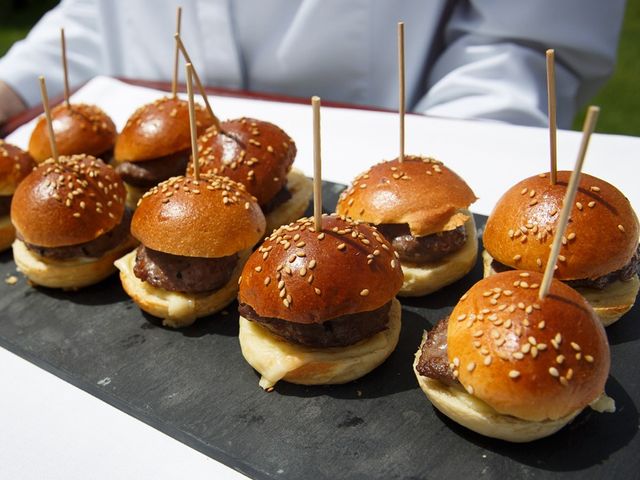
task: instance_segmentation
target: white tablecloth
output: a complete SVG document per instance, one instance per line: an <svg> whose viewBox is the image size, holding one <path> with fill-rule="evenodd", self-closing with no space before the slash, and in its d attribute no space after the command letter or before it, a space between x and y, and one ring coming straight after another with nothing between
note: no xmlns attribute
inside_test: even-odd
<svg viewBox="0 0 640 480"><path fill-rule="evenodd" d="M239 474L12 354L0 348L0 477L21 479L130 478L155 480L181 478L245 478ZM548 132L544 129L510 126L497 123L440 119L409 115L406 119L406 152L433 155L461 175L480 198L471 208L475 212L488 215L501 194L517 180L548 170ZM388 113L332 108L323 108L322 113L323 178L327 180L345 183L373 163L397 156L397 115ZM251 116L278 124L294 138L298 147L296 165L309 176L313 171L311 111L309 106L223 97L210 97L213 108L221 119ZM640 138L594 134L583 170L613 183L628 196L636 211L640 211L639 164ZM157 91L128 85L109 78L97 77L72 96L72 101L98 104L112 116L119 130L136 107L163 94ZM572 169L580 140L579 132L559 131L558 136L558 162L561 169ZM34 122L29 122L6 139L26 148Z"/></svg>

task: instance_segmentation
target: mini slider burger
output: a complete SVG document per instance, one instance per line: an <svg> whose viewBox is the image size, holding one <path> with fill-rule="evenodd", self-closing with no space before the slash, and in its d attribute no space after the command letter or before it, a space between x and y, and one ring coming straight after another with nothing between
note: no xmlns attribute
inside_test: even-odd
<svg viewBox="0 0 640 480"><path fill-rule="evenodd" d="M198 181L194 178L174 177L161 183L144 194L134 214L131 229L133 235L142 245L116 262L124 289L143 310L163 320L164 325L176 328L190 325L198 318L217 312L236 298L240 274L252 248L264 235L265 219L256 201L243 186L224 177L202 174Z"/></svg>
<svg viewBox="0 0 640 480"><path fill-rule="evenodd" d="M62 103L51 110L53 128L59 154L68 156L78 154L85 154L99 158L106 162L111 160L117 135L115 125L109 116L101 109L95 105ZM38 121L32 133L29 143L29 154L39 163L52 157L49 135L45 116L42 116Z"/></svg>
<svg viewBox="0 0 640 480"><path fill-rule="evenodd" d="M392 247L373 227L334 215L321 217L322 231L316 231L313 218L302 218L273 232L249 259L242 273L239 294L240 329L239 338L243 355L249 364L261 374L260 386L270 391L279 380L306 385L346 383L365 375L383 362L396 347L400 333L401 307L395 296L402 284L402 271Z"/></svg>
<svg viewBox="0 0 640 480"><path fill-rule="evenodd" d="M296 169L291 169L297 150L294 142L282 129L271 123L250 118L242 118L221 122L220 128L213 124L198 140L198 155L202 171L225 176L244 184L249 192L256 197L267 219L267 234L282 225L287 224L301 217L307 208L312 192L312 182ZM189 162L188 173L193 172L193 162Z"/></svg>
<svg viewBox="0 0 640 480"><path fill-rule="evenodd" d="M184 174L189 157L191 145L190 140L188 102L175 97L164 97L138 108L128 120L117 140L115 147L116 170L124 180L128 193L127 204L133 209L144 192L168 178ZM199 135L214 121L200 105L196 105L196 123Z"/></svg>
<svg viewBox="0 0 640 480"><path fill-rule="evenodd" d="M125 208L125 191L123 183L113 168L91 155L59 156L58 162L50 159L42 163L28 175L16 189L11 206L11 220L15 228L17 238L13 244L14 259L19 269L35 284L53 288L75 289L96 283L114 272L113 262L136 244L129 233L130 214Z"/></svg>
<svg viewBox="0 0 640 480"><path fill-rule="evenodd" d="M9 144L0 139L0 252L9 248L15 239L15 231L10 219L10 210L12 197L18 185L33 169L36 165L30 155L14 145Z"/></svg>
<svg viewBox="0 0 640 480"><path fill-rule="evenodd" d="M536 272L508 271L483 279L465 293L448 318L441 320L430 332L426 332L415 358L414 370L420 386L436 408L456 422L483 435L515 442L526 442L550 435L563 427L589 405L599 411L614 411L614 401L603 394L610 365L610 354L605 332L590 306L577 291L554 279L546 298L539 300L537 291L544 275Z"/></svg>
<svg viewBox="0 0 640 480"><path fill-rule="evenodd" d="M477 198L462 178L433 158L418 156L405 156L402 162L396 159L379 163L357 177L348 189L341 194L336 210L338 214L373 224L388 240L398 252L404 274L404 283L400 292L400 296L419 296L433 292L459 279L473 269L477 256L477 240L474 220L468 208Z"/></svg>
<svg viewBox="0 0 640 480"><path fill-rule="evenodd" d="M627 198L612 185L601 179L582 173L575 202L559 255L555 277L573 287L587 299L605 326L616 321L633 306L640 287L638 273L640 268L639 229L638 220ZM548 174L533 176L518 183L506 192L498 202L488 220L483 234L485 276L509 269L523 269L542 272L547 261L571 171L559 171L557 183L551 186Z"/></svg>

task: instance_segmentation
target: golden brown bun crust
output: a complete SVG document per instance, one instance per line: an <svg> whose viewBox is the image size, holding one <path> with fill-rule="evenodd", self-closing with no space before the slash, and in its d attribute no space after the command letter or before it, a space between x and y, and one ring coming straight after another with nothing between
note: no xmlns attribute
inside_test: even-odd
<svg viewBox="0 0 640 480"><path fill-rule="evenodd" d="M399 290L403 282L402 270L391 246L373 227L331 215L322 217L322 234L315 231L313 218L304 218L274 231L250 257L242 273L238 300L249 305L261 316L278 318L304 324L319 323L340 316L359 312L375 310L391 300Z"/></svg>
<svg viewBox="0 0 640 480"><path fill-rule="evenodd" d="M112 167L91 156L75 155L70 157L60 156L58 163L50 159L42 163L26 177L16 190L11 204L11 219L16 229L27 243L45 247L56 247L74 245L91 241L110 230L120 223L123 215L126 192L122 180Z"/></svg>
<svg viewBox="0 0 640 480"><path fill-rule="evenodd" d="M255 199L247 193L243 185L232 181L225 177L201 174L199 182L192 178L174 177L161 183L144 194L133 216L131 228L132 234L144 245L152 249L175 255L210 258L227 256L252 247L262 238L265 230L265 218Z"/></svg>
<svg viewBox="0 0 640 480"><path fill-rule="evenodd" d="M374 224L408 224L413 235L423 236L442 231L451 230L463 225L466 219L461 217L458 211L467 208L476 200L476 196L462 178L434 158L417 156L405 156L404 162L400 163L397 159L383 162L375 165L357 177L348 189L341 194L336 210L338 214Z"/></svg>
<svg viewBox="0 0 640 480"><path fill-rule="evenodd" d="M287 175L290 170L297 151L295 143L282 129L271 123L251 118L241 118L227 121L221 123L222 134L215 126L211 126L198 140L198 155L201 171L227 176L233 180L244 184L249 192L256 197L260 205L265 205L287 184ZM188 174L193 173L193 160L191 160L187 170Z"/></svg>
<svg viewBox="0 0 640 480"><path fill-rule="evenodd" d="M554 279L549 293L544 300L538 300L538 286L542 280L542 275L535 272L509 271L486 278L477 283L464 295L451 314L448 325L448 356L458 374L458 379L468 392L485 402L500 413L532 421L562 418L588 405L603 392L610 365L609 347L604 329L589 305L576 291Z"/></svg>
<svg viewBox="0 0 640 480"><path fill-rule="evenodd" d="M9 215L0 218L0 252L1 252L10 248L15 238L15 229L11 223Z"/></svg>
<svg viewBox="0 0 640 480"><path fill-rule="evenodd" d="M565 236L566 244L561 247L556 277L562 280L596 278L624 267L630 260L638 245L639 231L638 220L627 198L617 189L605 181L583 173ZM548 174L543 174L525 179L508 190L500 199L489 218L485 227L483 238L485 248L499 262L514 268L544 272L571 171L559 171L557 185L550 185Z"/></svg>
<svg viewBox="0 0 640 480"><path fill-rule="evenodd" d="M134 162L155 159L176 153L190 148L191 144L189 121L188 102L178 98L162 97L154 102L138 108L128 120L115 145L114 157L117 162ZM200 105L195 105L197 130L200 135L214 121Z"/></svg>
<svg viewBox="0 0 640 480"><path fill-rule="evenodd" d="M79 104L72 104L68 108L64 102L52 109L53 128L59 155L87 154L97 157L114 147L117 135L116 127L110 117L101 109L95 105ZM29 152L37 162L41 162L52 157L47 125L45 117L41 116L31 136L29 144Z"/></svg>
<svg viewBox="0 0 640 480"><path fill-rule="evenodd" d="M4 196L13 195L17 186L33 169L37 165L29 154L18 147L7 143L0 139L0 195Z"/></svg>

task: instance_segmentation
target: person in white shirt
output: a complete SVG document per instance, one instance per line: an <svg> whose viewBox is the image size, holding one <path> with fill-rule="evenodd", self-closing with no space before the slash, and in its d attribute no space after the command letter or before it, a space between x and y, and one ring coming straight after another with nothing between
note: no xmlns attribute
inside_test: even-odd
<svg viewBox="0 0 640 480"><path fill-rule="evenodd" d="M176 6L183 6L182 32L185 43L204 82L209 85L298 96L319 95L328 100L392 109L397 108L396 23L403 20L406 25L406 86L408 110L441 116L490 119L525 125L546 126L546 99L545 49L556 49L558 125L568 128L577 109L597 91L613 70L618 39L625 7L624 0L537 0L533 1L489 0L64 0L42 18L24 41L17 42L0 62L0 123L25 108L39 103L38 74L46 75L51 95L60 94L63 88L59 41L59 27L66 28L70 82L76 87L98 74L153 80L169 80L172 72Z"/></svg>

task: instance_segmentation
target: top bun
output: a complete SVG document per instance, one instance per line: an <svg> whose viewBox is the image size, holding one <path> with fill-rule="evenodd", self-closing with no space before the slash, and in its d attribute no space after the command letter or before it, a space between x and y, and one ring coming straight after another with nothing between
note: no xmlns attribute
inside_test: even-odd
<svg viewBox="0 0 640 480"><path fill-rule="evenodd" d="M301 324L321 323L339 316L374 310L389 302L399 290L403 282L402 270L391 246L373 227L334 215L322 217L322 233L316 232L313 218L304 218L275 230L253 254L246 263L242 274L239 292L239 301L250 305L259 316L282 319Z"/></svg>
<svg viewBox="0 0 640 480"><path fill-rule="evenodd" d="M287 177L297 152L295 143L283 130L271 123L250 118L242 118L222 122L220 126L221 131L213 125L198 139L198 155L201 171L226 176L245 185L250 193L256 197L261 206L267 203L287 184ZM191 159L186 172L193 173L193 160Z"/></svg>
<svg viewBox="0 0 640 480"><path fill-rule="evenodd" d="M57 163L52 159L47 160L41 164L26 177L16 189L11 206L11 220L14 226L25 242L44 247L58 247L76 245L91 241L111 230L121 222L124 213L126 192L122 181L112 167L91 156L83 155L77 155L69 157L61 156Z"/></svg>
<svg viewBox="0 0 640 480"><path fill-rule="evenodd" d="M253 197L247 193L243 185L232 181L225 177L202 174L199 180L181 176L168 179L145 193L140 201L132 219L131 231L133 236L146 246L154 250L175 255L208 258L224 257L252 247L261 239L265 231L266 223L263 213Z"/></svg>
<svg viewBox="0 0 640 480"><path fill-rule="evenodd" d="M459 211L465 209L476 200L476 196L462 178L433 158L418 156L405 156L402 163L396 159L379 163L357 177L348 189L341 194L336 210L338 214L375 224L408 224L412 234L416 236L424 236L439 232L452 230L463 225L468 217Z"/></svg>
<svg viewBox="0 0 640 480"><path fill-rule="evenodd" d="M103 154L113 149L117 135L116 128L110 117L101 109L95 105L79 104L72 104L68 106L64 103L53 108L51 112L55 138L59 155L65 155L84 154L99 157ZM45 116L41 116L38 121L29 141L29 153L37 162L41 162L52 157L48 130Z"/></svg>
<svg viewBox="0 0 640 480"><path fill-rule="evenodd" d="M8 196L13 195L17 186L33 169L36 165L32 157L27 153L18 147L7 143L0 139L0 196Z"/></svg>
<svg viewBox="0 0 640 480"><path fill-rule="evenodd" d="M627 198L611 184L583 172L560 252L556 277L562 280L594 279L620 269L628 264L638 245L639 231L638 220ZM548 174L542 174L522 180L506 192L497 203L486 224L483 237L484 247L497 261L513 268L543 271L546 265L571 172L559 170L556 184L551 186Z"/></svg>
<svg viewBox="0 0 640 480"><path fill-rule="evenodd" d="M543 300L538 300L538 290L543 276L537 272L509 271L488 277L475 284L461 299L449 317L447 338L448 357L460 382L469 393L482 400L500 413L531 421L541 421L561 418L584 408L603 393L610 366L610 353L605 331L589 305L580 294L560 281L553 280L549 293Z"/></svg>
<svg viewBox="0 0 640 480"><path fill-rule="evenodd" d="M115 145L114 157L117 162L133 162L151 160L170 155L190 148L191 144L188 102L175 97L163 97L155 101L138 108L128 120ZM199 136L208 127L215 122L201 105L195 104L197 132Z"/></svg>

